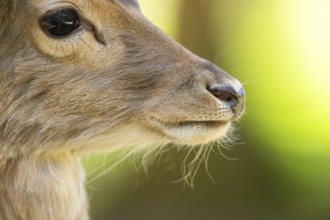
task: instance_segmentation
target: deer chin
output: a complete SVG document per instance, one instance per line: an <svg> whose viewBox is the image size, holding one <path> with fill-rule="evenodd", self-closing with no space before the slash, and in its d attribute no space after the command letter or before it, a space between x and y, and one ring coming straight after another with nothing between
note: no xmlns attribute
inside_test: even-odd
<svg viewBox="0 0 330 220"><path fill-rule="evenodd" d="M230 127L231 123L230 121L210 120L197 121L191 120L193 121L185 121L174 123L161 121L161 120L153 118L152 123L155 129L159 131L165 136L171 139L175 144L186 145L197 145L206 144L220 139L225 137Z"/></svg>

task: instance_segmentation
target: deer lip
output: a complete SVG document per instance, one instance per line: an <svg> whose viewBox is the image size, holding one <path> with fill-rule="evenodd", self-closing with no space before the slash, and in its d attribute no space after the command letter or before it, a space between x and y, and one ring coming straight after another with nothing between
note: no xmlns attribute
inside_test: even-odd
<svg viewBox="0 0 330 220"><path fill-rule="evenodd" d="M197 126L214 127L218 127L228 123L229 122L221 121L186 121L182 122L171 124L170 125L179 127L192 126Z"/></svg>
<svg viewBox="0 0 330 220"><path fill-rule="evenodd" d="M186 120L188 121L182 121L174 123L175 122L165 122L155 118L153 118L153 122L154 121L158 124L160 124L165 127L170 128L182 128L195 127L199 126L211 129L214 128L218 128L228 124L231 121L212 120L195 121L191 120L193 121Z"/></svg>
<svg viewBox="0 0 330 220"><path fill-rule="evenodd" d="M226 135L230 125L231 120L202 120L200 121L188 120L176 122L165 122L154 117L151 122L152 124L152 129L161 134L164 139L168 138L173 143L187 145L196 145L206 143L217 140L222 137Z"/></svg>

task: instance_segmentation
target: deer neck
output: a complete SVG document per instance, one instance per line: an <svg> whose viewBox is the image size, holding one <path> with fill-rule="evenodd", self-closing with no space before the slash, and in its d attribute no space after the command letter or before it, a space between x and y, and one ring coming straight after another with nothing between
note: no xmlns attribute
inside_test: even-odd
<svg viewBox="0 0 330 220"><path fill-rule="evenodd" d="M84 187L84 175L82 167L79 160L75 158L69 153L63 153L63 154L41 157L35 157L5 158L0 156L0 219L3 220L61 220L88 220L87 209L88 211L86 195Z"/></svg>

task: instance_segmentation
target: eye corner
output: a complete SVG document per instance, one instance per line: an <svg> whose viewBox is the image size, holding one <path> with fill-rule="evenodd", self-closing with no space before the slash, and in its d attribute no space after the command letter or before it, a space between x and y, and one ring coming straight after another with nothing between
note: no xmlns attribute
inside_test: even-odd
<svg viewBox="0 0 330 220"><path fill-rule="evenodd" d="M70 7L65 8L60 8L53 10L48 11L40 17L39 21L39 25L44 34L49 37L53 39L58 40L68 38L80 31L83 30L94 34L95 39L101 44L105 46L107 45L105 38L101 31L100 31L93 25L91 21L82 16L80 12L74 8Z"/></svg>

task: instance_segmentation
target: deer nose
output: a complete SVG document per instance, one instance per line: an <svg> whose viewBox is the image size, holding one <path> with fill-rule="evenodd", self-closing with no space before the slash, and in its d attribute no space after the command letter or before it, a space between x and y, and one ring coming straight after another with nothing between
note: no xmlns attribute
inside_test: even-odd
<svg viewBox="0 0 330 220"><path fill-rule="evenodd" d="M235 113L239 115L243 110L244 106L244 102L245 92L243 88L244 87L234 88L233 86L229 85L217 85L212 87L208 88L208 91L215 97L222 102L228 105Z"/></svg>

